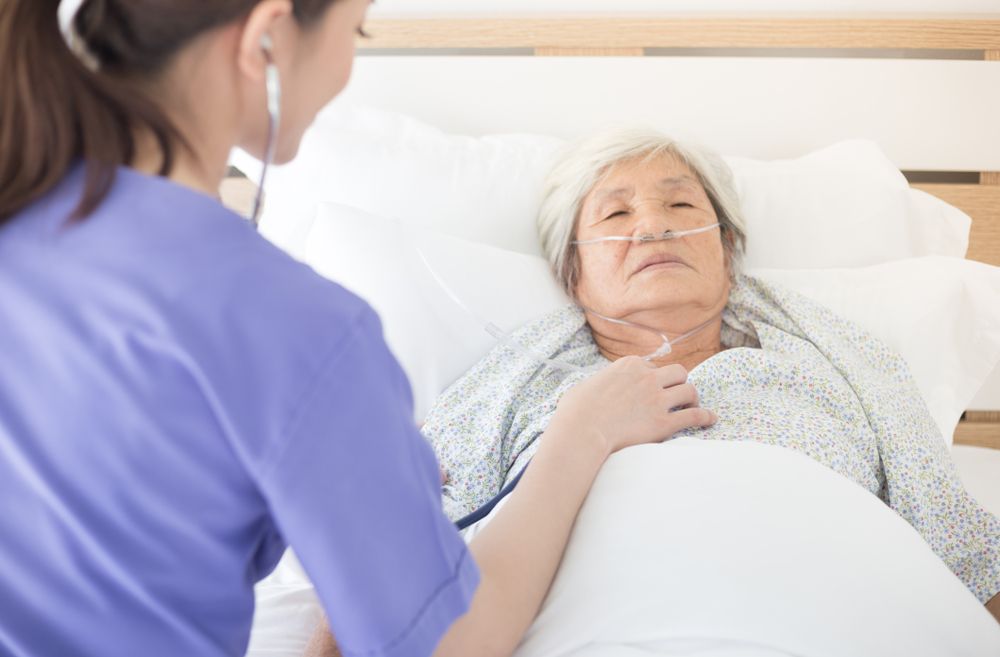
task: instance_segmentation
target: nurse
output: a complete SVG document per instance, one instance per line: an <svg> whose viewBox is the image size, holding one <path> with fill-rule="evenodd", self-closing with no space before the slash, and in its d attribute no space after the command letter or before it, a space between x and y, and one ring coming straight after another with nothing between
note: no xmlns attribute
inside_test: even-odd
<svg viewBox="0 0 1000 657"><path fill-rule="evenodd" d="M273 568L287 545L293 546L315 584L344 656L509 655L534 617L556 569L577 511L604 459L622 447L665 439L681 429L712 423L678 366L658 369L636 358L623 359L567 392L534 460L502 512L468 549L442 512L436 459L413 423L409 384L383 342L378 318L364 302L278 251L215 198L232 147L239 145L264 158L276 133L275 162L289 161L314 115L346 85L368 0L85 0L74 15L75 53L59 31L59 0L0 0L0 565L0 654L7 656L236 656L245 653L253 610L253 584ZM267 80L272 65L282 88L281 125L269 127Z"/></svg>

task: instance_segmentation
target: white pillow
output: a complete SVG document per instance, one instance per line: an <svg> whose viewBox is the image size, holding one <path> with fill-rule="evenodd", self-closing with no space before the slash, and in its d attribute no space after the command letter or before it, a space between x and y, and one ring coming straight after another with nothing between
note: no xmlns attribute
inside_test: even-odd
<svg viewBox="0 0 1000 657"><path fill-rule="evenodd" d="M318 205L324 202L334 202L364 209L376 215L404 219L406 223L530 254L540 254L534 221L545 176L551 165L551 156L563 142L555 138L533 135L499 135L476 138L447 134L415 119L382 110L359 108L336 101L322 111L304 137L297 158L286 166L271 168L265 187L267 200L261 222L261 232L296 256ZM258 165L251 157L236 151L233 163L252 176Z"/></svg>
<svg viewBox="0 0 1000 657"><path fill-rule="evenodd" d="M265 185L267 198L261 224L262 232L294 255L300 255L304 237L320 202L337 202L441 232L529 254L540 255L535 223L543 182L562 140L538 135L492 135L478 138L452 135L403 115L334 101L319 116L303 140L298 158L286 166L273 168ZM965 256L970 220L958 210L929 195L910 189L900 172L873 142L852 139L795 159L766 162L729 156L749 227L748 266L792 268L861 266L901 258L928 255ZM253 176L258 163L237 151L233 162Z"/></svg>
<svg viewBox="0 0 1000 657"><path fill-rule="evenodd" d="M305 242L302 258L321 274L341 284L366 299L381 316L387 342L408 375L414 394L416 420L422 420L441 392L487 353L496 343L476 316L491 321L507 332L568 302L541 258L433 232L414 232L394 220L381 218L345 206L322 204ZM434 277L439 276L467 308L460 307Z"/></svg>
<svg viewBox="0 0 1000 657"><path fill-rule="evenodd" d="M304 257L317 271L365 297L382 317L387 341L410 378L414 390L416 420L424 417L437 396L476 362L495 344L482 325L489 320L507 332L567 302L543 259L429 231L409 232L398 221L377 217L347 206L323 204L305 242ZM957 420L1000 357L1000 268L956 258L932 256L884 263L864 268L813 270L753 270L748 272L782 284L813 298L870 331L904 357L946 441L950 444ZM435 279L435 273L469 310L463 309Z"/></svg>
<svg viewBox="0 0 1000 657"><path fill-rule="evenodd" d="M765 162L736 157L726 158L734 172L734 180L747 223L747 248L744 266L791 269L865 266L898 259L928 255L965 256L971 219L965 214L936 197L910 187L905 178L873 142L854 140L842 142L796 159Z"/></svg>
<svg viewBox="0 0 1000 657"><path fill-rule="evenodd" d="M960 417L1000 360L1000 268L969 260L935 256L886 262L863 268L811 270L756 269L748 272L763 279L783 285L815 300L839 315L855 322L903 356L945 440L950 444Z"/></svg>

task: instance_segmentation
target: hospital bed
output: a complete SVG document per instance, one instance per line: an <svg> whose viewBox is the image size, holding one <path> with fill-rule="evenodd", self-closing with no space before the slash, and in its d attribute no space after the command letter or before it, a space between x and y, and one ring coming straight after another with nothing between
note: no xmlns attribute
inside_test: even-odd
<svg viewBox="0 0 1000 657"><path fill-rule="evenodd" d="M396 167L377 157L399 157L399 148L438 148L466 159L482 152L505 165L550 152L555 143L617 122L638 121L738 158L788 162L847 140L862 139L876 145L912 188L942 200L970 216L966 259L1000 267L1000 15L759 15L629 14L627 2L613 14L428 15L416 4L409 14L374 13L366 29L374 38L362 43L352 83L307 135L301 159L267 189L272 224L265 209L264 233L298 257L314 261L324 256L316 241L342 239L351 232L317 231L317 217L347 207L405 222L427 201L414 186L391 186L422 160L415 156ZM952 452L966 486L988 508L1000 515L1000 366L1000 349L982 351L993 372L975 374L975 387L954 430ZM317 616L315 601L292 560L262 584L251 655L297 655ZM450 239L477 241L535 256L521 237L420 215L407 230L447 233L438 246ZM402 358L416 388L438 389L456 370L426 372L423 364ZM249 198L246 180L237 176L226 182L225 195L238 208ZM957 329L941 339L962 340L964 335L1000 341L1000 326L982 324L969 334ZM364 184L351 178L352 156L359 175L380 170L382 189L357 189ZM341 192L302 192L302 185L345 187ZM236 157L235 165L250 174L255 166L251 159ZM385 327L393 348L406 352L405 340L394 345L391 320ZM343 161L324 159L333 147L342 149ZM858 144L844 147L842 154L866 152ZM530 173L542 169L541 159L523 166ZM475 343L479 350L489 346L488 336ZM378 147L364 145L373 134ZM393 310L375 307L391 319ZM397 222L379 227L395 231ZM530 232L531 216L522 223Z"/></svg>

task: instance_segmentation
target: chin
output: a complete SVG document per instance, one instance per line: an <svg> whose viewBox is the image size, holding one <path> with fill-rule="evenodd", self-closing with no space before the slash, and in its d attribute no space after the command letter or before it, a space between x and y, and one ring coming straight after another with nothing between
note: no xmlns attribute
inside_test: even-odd
<svg viewBox="0 0 1000 657"><path fill-rule="evenodd" d="M694 304L698 304L701 300L701 295L689 286L663 286L658 289L652 290L647 294L643 295L638 301L639 306L649 310L655 310L666 309Z"/></svg>

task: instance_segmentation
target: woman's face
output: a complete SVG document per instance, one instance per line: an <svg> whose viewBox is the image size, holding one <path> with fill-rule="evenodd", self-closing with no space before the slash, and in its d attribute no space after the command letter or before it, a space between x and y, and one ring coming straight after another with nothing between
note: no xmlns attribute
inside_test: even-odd
<svg viewBox="0 0 1000 657"><path fill-rule="evenodd" d="M684 312L696 319L722 310L728 300L730 281L720 230L714 230L670 240L642 242L605 242L578 246L579 274L576 295L581 304L602 314L616 318L635 317L637 313ZM585 198L577 221L575 240L585 240L609 236L634 236L692 229L714 224L719 221L706 192L692 171L671 155L666 154L645 161L642 157L614 165Z"/></svg>

